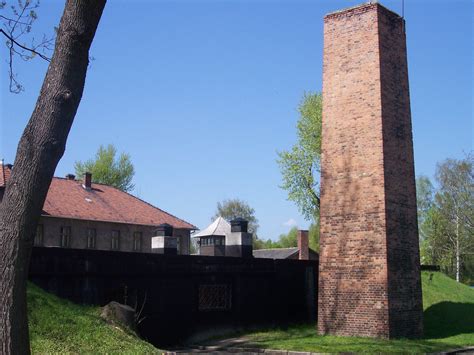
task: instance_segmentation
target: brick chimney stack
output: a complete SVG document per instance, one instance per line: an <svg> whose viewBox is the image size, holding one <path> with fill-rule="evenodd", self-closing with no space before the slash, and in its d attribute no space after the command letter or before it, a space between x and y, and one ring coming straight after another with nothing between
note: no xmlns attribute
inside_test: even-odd
<svg viewBox="0 0 474 355"><path fill-rule="evenodd" d="M405 30L404 19L380 4L370 3L331 13L324 20L323 99L321 158L321 182L318 329L320 334L392 338L413 338L422 336L423 319L415 182Z"/></svg>
<svg viewBox="0 0 474 355"><path fill-rule="evenodd" d="M309 260L309 244L308 231L306 230L298 230L297 237L297 243L299 251L299 259L302 260Z"/></svg>
<svg viewBox="0 0 474 355"><path fill-rule="evenodd" d="M65 176L67 180L75 180L75 175L73 174L68 174Z"/></svg>
<svg viewBox="0 0 474 355"><path fill-rule="evenodd" d="M89 172L85 172L84 175L84 182L83 187L87 189L91 189L91 182L92 174Z"/></svg>

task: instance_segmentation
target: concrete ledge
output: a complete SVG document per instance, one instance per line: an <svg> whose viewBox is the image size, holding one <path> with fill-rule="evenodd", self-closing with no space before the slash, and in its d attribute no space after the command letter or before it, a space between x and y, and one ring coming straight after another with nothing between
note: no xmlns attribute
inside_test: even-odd
<svg viewBox="0 0 474 355"><path fill-rule="evenodd" d="M197 346L189 349L181 350L164 352L162 353L167 355L188 354L196 353L207 354L223 354L227 353L252 354L262 354L289 355L322 355L326 353L309 352L291 351L275 349L271 349L238 347L228 347L230 348L215 346ZM474 353L474 347L463 347L465 348L460 348L448 350L444 352L431 353L433 355L442 355L465 354L469 354Z"/></svg>
<svg viewBox="0 0 474 355"><path fill-rule="evenodd" d="M474 355L474 347L470 346L468 347L460 348L448 350L444 352L431 353L433 354L431 355L444 355L463 354L469 354L473 353Z"/></svg>
<svg viewBox="0 0 474 355"><path fill-rule="evenodd" d="M287 355L318 355L322 353L307 352L293 351L274 349L252 348L248 347L230 347L228 348L216 346L198 346L188 349L165 352L163 354L169 355L198 353L203 354L223 354L227 353L250 354L264 354Z"/></svg>

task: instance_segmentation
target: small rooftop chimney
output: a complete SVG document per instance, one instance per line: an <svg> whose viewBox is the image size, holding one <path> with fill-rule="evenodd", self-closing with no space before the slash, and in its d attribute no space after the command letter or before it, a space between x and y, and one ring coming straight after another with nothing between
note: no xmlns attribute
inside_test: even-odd
<svg viewBox="0 0 474 355"><path fill-rule="evenodd" d="M239 217L230 221L231 227L231 232L240 232L247 233L248 229L248 221L240 217Z"/></svg>
<svg viewBox="0 0 474 355"><path fill-rule="evenodd" d="M172 236L173 234L173 226L169 225L171 224L164 223L162 224L160 224L155 231L155 236Z"/></svg>
<svg viewBox="0 0 474 355"><path fill-rule="evenodd" d="M84 182L83 187L87 189L91 189L91 182L92 174L89 172L85 172L84 175Z"/></svg>
<svg viewBox="0 0 474 355"><path fill-rule="evenodd" d="M225 240L225 256L238 257L244 257L248 258L253 257L252 245L253 237L252 233L247 233L248 227L248 221L241 218L236 218L230 221L231 227L231 232L226 235Z"/></svg>
<svg viewBox="0 0 474 355"><path fill-rule="evenodd" d="M306 230L298 230L297 237L297 241L299 252L299 259L302 260L309 260L309 244L308 231Z"/></svg>
<svg viewBox="0 0 474 355"><path fill-rule="evenodd" d="M75 180L75 175L73 174L68 174L65 176L67 180Z"/></svg>
<svg viewBox="0 0 474 355"><path fill-rule="evenodd" d="M155 231L155 235L152 239L152 251L153 253L173 255L177 255L177 246L178 238L172 236L173 232L173 227L170 225L165 223L160 225L159 225Z"/></svg>

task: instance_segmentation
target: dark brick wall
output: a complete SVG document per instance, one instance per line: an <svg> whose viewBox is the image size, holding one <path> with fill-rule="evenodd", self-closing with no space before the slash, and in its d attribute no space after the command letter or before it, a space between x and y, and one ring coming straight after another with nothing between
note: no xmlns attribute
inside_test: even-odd
<svg viewBox="0 0 474 355"><path fill-rule="evenodd" d="M396 30L401 28L401 18L377 4L366 4L325 16L324 32L323 105L320 261L318 331L323 334L351 335L379 337L419 336L421 328L421 295L419 286L419 254L417 241L416 210L414 190L413 160L405 42L404 34Z"/></svg>
<svg viewBox="0 0 474 355"><path fill-rule="evenodd" d="M35 247L32 254L30 269L30 280L47 290L75 302L102 305L114 300L134 306L137 302L140 307L146 297L145 307L142 316L146 317L139 327L140 334L157 346L175 344L200 331L225 327L267 325L277 325L314 320L316 316L316 309L318 265L313 261L260 259L246 258L196 256L178 256L153 254ZM223 303L222 309L210 309L206 306L210 300L204 291L210 288L220 289Z"/></svg>

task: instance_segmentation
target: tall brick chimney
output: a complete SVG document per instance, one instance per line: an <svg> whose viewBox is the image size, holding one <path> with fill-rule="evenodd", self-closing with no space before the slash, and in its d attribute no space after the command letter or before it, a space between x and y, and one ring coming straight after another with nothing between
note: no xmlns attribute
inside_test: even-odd
<svg viewBox="0 0 474 355"><path fill-rule="evenodd" d="M321 177L321 220L318 316L318 329L321 334L328 334L390 338L403 337L413 338L422 336L422 307L413 151L404 19L376 2L354 7L327 15L324 20L323 97Z"/></svg>
<svg viewBox="0 0 474 355"><path fill-rule="evenodd" d="M299 259L302 260L309 260L309 244L308 231L306 230L298 230L297 235L297 244L299 251Z"/></svg>

